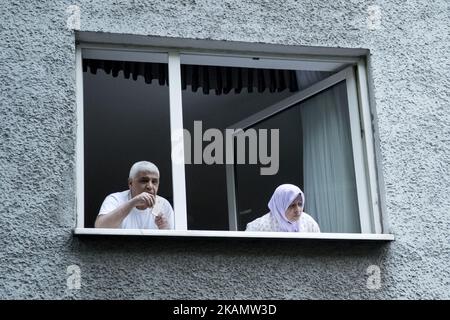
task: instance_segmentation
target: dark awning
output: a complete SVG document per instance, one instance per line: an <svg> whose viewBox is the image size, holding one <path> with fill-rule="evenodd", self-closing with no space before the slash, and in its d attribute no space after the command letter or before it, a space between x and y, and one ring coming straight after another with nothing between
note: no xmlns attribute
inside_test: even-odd
<svg viewBox="0 0 450 320"><path fill-rule="evenodd" d="M240 93L244 88L249 92L263 92L267 89L271 92L280 92L288 88L291 92L298 91L298 86L296 72L291 70L283 70L231 67L210 66L196 65L181 65L181 73L182 89L186 90L189 85L194 93L201 87L204 94L209 94L209 90L213 90L217 95L230 93L233 89L235 93ZM118 76L122 70L124 78L129 79L137 80L138 76L142 76L147 84L151 84L155 79L159 85L168 85L168 65L164 63L157 63L135 62L91 59L83 59L83 71L87 73L88 69L92 74L96 74L98 69L102 69L105 73L110 74L114 77Z"/></svg>

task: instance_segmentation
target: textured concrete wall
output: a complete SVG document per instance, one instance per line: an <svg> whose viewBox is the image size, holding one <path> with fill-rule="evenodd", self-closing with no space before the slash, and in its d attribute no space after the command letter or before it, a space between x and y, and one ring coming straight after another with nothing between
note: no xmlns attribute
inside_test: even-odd
<svg viewBox="0 0 450 320"><path fill-rule="evenodd" d="M234 0L148 1L36 1L1 0L0 12L0 298L288 298L449 298L450 147L449 16L448 1L315 1ZM376 111L378 117L382 167L385 181L387 213L396 241L388 244L359 243L342 241L292 241L128 238L73 238L71 231L75 224L74 144L75 128L74 32L67 29L67 7L74 4L81 8L81 30L206 39L233 40L279 44L363 48L371 49L370 65ZM82 275L81 289L69 291L66 286L66 267L72 264L80 265ZM381 266L382 286L380 290L368 290L366 268L373 264ZM368 5L378 5L381 11L381 24L378 29L369 30L366 23Z"/></svg>

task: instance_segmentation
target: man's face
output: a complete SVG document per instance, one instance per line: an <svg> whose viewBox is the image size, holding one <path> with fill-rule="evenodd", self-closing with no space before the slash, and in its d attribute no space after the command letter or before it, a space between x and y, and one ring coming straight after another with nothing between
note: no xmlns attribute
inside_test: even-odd
<svg viewBox="0 0 450 320"><path fill-rule="evenodd" d="M289 221L293 222L298 221L303 211L303 205L301 196L299 196L293 201L286 211L286 217Z"/></svg>
<svg viewBox="0 0 450 320"><path fill-rule="evenodd" d="M131 191L131 196L133 197L143 192L147 192L156 196L158 190L159 184L159 174L148 171L139 171L135 177L129 180L129 187Z"/></svg>

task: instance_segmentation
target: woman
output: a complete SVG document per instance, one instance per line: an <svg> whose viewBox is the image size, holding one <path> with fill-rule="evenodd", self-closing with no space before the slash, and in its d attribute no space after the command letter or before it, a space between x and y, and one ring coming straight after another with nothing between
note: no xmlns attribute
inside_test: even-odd
<svg viewBox="0 0 450 320"><path fill-rule="evenodd" d="M304 194L297 186L290 184L284 184L277 187L268 204L270 212L259 218L247 224L246 231L277 231L284 232L320 232L319 226L314 219L303 211L305 200Z"/></svg>

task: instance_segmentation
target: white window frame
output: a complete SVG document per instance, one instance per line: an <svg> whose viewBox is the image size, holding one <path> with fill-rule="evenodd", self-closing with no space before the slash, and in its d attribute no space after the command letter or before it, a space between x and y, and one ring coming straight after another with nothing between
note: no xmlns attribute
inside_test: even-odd
<svg viewBox="0 0 450 320"><path fill-rule="evenodd" d="M230 237L245 238L285 238L320 239L377 240L388 241L395 240L392 234L383 233L381 219L381 208L378 195L379 185L377 176L373 138L371 115L369 104L366 69L364 58L343 56L323 55L323 49L318 49L320 56L311 54L311 48L307 48L307 54L289 52L288 54L281 53L269 46L264 50L256 52L245 52L238 50L211 49L209 43L199 42L203 48L195 49L181 41L178 47L173 44L169 46L102 44L104 43L81 43L76 45L76 115L77 119L76 142L76 189L77 221L74 235L133 235L156 236ZM346 69L320 82L322 85L331 78L336 80L338 76L346 76L347 81L352 81L353 85L348 85L349 104L351 109L356 111L351 113L352 138L353 148L359 151L354 152L358 165L358 173L362 178L356 181L363 185L358 188L358 199L361 193L366 195L367 201L359 205L360 213L366 216L364 220L366 224L359 234L337 233L321 233L317 234L307 233L258 232L234 231L209 231L187 230L186 184L185 177L185 165L178 163L172 159L172 171L175 223L176 230L101 229L100 228L84 228L84 165L83 88L82 51L90 50L125 51L130 53L135 61L149 61L148 52L168 53L169 80L170 120L171 135L175 130L183 129L181 87L181 56L185 54L194 55L249 57L257 56L265 59L284 62L289 61L303 62L313 70L319 66L325 66L323 70L336 64L353 64L356 71L350 72ZM227 182L227 190L231 196L234 192L233 182L231 177ZM312 92L313 86L294 95L308 94L307 89ZM353 139L355 132L362 132L361 139ZM233 177L231 169L227 165L227 176ZM171 139L173 148L178 141ZM246 46L237 44L238 49ZM261 114L269 111L263 110Z"/></svg>

